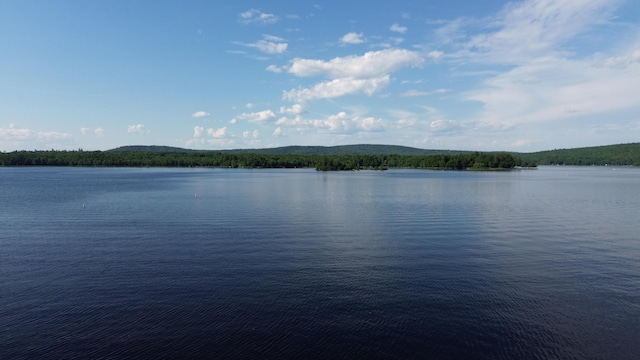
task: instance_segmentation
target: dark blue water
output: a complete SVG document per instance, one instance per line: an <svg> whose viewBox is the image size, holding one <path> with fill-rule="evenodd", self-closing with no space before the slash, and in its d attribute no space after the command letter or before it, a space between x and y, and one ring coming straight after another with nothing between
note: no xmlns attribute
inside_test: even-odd
<svg viewBox="0 0 640 360"><path fill-rule="evenodd" d="M544 167L538 170L500 173L397 170L370 172L321 173L310 170L0 168L0 359L43 358L443 358L512 359L587 358L640 359L640 169Z"/></svg>

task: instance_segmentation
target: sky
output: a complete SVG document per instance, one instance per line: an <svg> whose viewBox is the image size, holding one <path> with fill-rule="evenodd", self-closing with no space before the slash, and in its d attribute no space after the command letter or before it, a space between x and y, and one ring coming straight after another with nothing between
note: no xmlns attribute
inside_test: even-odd
<svg viewBox="0 0 640 360"><path fill-rule="evenodd" d="M0 0L0 151L29 150L106 150L125 145L159 145L198 149L238 149L304 145L388 144L430 149L531 152L545 150L640 142L640 0L492 0L370 1L270 1L68 0L62 1Z"/></svg>

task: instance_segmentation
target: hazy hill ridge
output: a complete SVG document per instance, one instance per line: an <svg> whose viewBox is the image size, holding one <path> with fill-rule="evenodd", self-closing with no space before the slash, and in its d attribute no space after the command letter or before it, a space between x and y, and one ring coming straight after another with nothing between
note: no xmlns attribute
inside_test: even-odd
<svg viewBox="0 0 640 360"><path fill-rule="evenodd" d="M473 151L444 150L431 150L395 145L384 145L362 144L360 145L322 146L289 146L272 148L250 149L216 150L196 150L164 146L142 146L138 145L118 147L107 151L135 151L158 152L205 152L228 153L234 154L243 153L248 153L270 155L319 155L323 156L338 155L416 155L463 154L470 153Z"/></svg>
<svg viewBox="0 0 640 360"><path fill-rule="evenodd" d="M411 156L430 155L449 155L474 153L473 151L457 150L431 150L395 145L384 145L363 144L359 145L325 146L289 146L273 148L222 150L195 150L164 146L124 146L108 151L123 151L170 152L226 153L235 154L249 153L267 155L319 155L323 156L340 155L407 155ZM518 152L509 152L525 161L541 165L595 165L640 166L640 143L630 143L601 146L566 149L558 149L528 153Z"/></svg>
<svg viewBox="0 0 640 360"><path fill-rule="evenodd" d="M465 166L485 165L510 164L511 161L503 161L505 153L515 158L513 166L550 165L583 165L640 166L640 143L625 144L567 149L559 149L528 153L483 152L455 150L431 150L393 145L373 145L369 144L337 146L290 146L274 148L222 150L198 150L164 146L126 146L106 151L61 150L0 152L0 166L212 166L255 167L315 167L321 160L349 164L358 168L385 167L453 168L457 169L463 166L462 162L474 160L479 164L471 163Z"/></svg>

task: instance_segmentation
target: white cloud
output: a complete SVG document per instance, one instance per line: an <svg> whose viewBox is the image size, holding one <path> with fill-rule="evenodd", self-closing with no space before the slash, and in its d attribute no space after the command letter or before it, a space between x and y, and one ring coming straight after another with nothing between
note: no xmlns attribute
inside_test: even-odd
<svg viewBox="0 0 640 360"><path fill-rule="evenodd" d="M347 134L359 132L373 132L380 131L384 128L384 124L382 120L371 117L362 118L362 117L355 115L349 115L345 112L341 112L337 114L329 116L325 119L312 120L310 123L313 127L321 129L326 129L333 133L338 133Z"/></svg>
<svg viewBox="0 0 640 360"><path fill-rule="evenodd" d="M367 117L362 119L358 118L357 118L353 120L357 122L358 127L362 128L365 131L370 132L379 131L383 130L384 126L382 119L371 117Z"/></svg>
<svg viewBox="0 0 640 360"><path fill-rule="evenodd" d="M292 119L291 119L287 117L282 117L275 122L276 125L281 126L285 126L302 128L306 127L311 123L307 120L303 119L301 115L297 115Z"/></svg>
<svg viewBox="0 0 640 360"><path fill-rule="evenodd" d="M196 138L200 138L202 135L204 131L204 127L200 126L195 126L194 129L194 133L193 137Z"/></svg>
<svg viewBox="0 0 640 360"><path fill-rule="evenodd" d="M98 137L104 137L106 134L106 130L100 127L94 130L94 134Z"/></svg>
<svg viewBox="0 0 640 360"><path fill-rule="evenodd" d="M637 81L640 77L640 63L631 64L626 68L593 66L592 60L575 60L548 58L534 61L488 79L479 88L468 93L466 98L483 103L483 111L477 120L494 126L507 127L525 123L539 122L620 111L627 109L640 110L640 104L637 99Z"/></svg>
<svg viewBox="0 0 640 360"><path fill-rule="evenodd" d="M400 26L399 24L395 23L390 27L390 29L391 31L403 34L408 30L407 27Z"/></svg>
<svg viewBox="0 0 640 360"><path fill-rule="evenodd" d="M344 44L360 44L365 42L364 37L363 39L363 34L361 33L350 32L341 37L340 42Z"/></svg>
<svg viewBox="0 0 640 360"><path fill-rule="evenodd" d="M286 51L288 47L288 43L280 43L272 42L264 40L260 40L253 44L244 44L247 46L256 48L261 51L265 53L272 54L280 54Z"/></svg>
<svg viewBox="0 0 640 360"><path fill-rule="evenodd" d="M246 105L245 103L245 107L248 109L252 109L254 106L255 105L251 103L247 103Z"/></svg>
<svg viewBox="0 0 640 360"><path fill-rule="evenodd" d="M367 95L371 95L387 86L391 80L389 73L405 66L420 66L425 60L414 52L401 49L387 49L383 50L368 52L361 56L338 57L329 61L295 58L288 72L300 77L323 76L332 80L320 82L309 88L300 88L283 92L283 98L300 103L314 99L333 98L351 94L363 93Z"/></svg>
<svg viewBox="0 0 640 360"><path fill-rule="evenodd" d="M215 129L211 128L207 129L207 134L209 137L216 138L220 138L225 137L227 132L227 128L225 127L221 127L223 128Z"/></svg>
<svg viewBox="0 0 640 360"><path fill-rule="evenodd" d="M336 114L327 116L326 118L314 119L304 119L299 115L292 119L285 117L280 118L276 123L279 127L274 131L273 136L281 136L283 133L281 126L294 127L300 132L308 130L324 130L334 134L341 134L346 135L360 133L365 133L378 132L384 130L385 126L383 119L372 117L364 117L357 115L350 115L343 111Z"/></svg>
<svg viewBox="0 0 640 360"><path fill-rule="evenodd" d="M244 131L243 134L243 138L248 139L257 139L259 138L259 134L258 130L254 130L253 132L248 131Z"/></svg>
<svg viewBox="0 0 640 360"><path fill-rule="evenodd" d="M277 127L272 134L272 136L277 137L279 137L283 135L281 127Z"/></svg>
<svg viewBox="0 0 640 360"><path fill-rule="evenodd" d="M285 70L285 68L279 67L275 65L271 65L267 66L266 70L272 72L276 73L280 73Z"/></svg>
<svg viewBox="0 0 640 360"><path fill-rule="evenodd" d="M244 113L239 115L233 119L232 118L232 123L236 123L238 119L239 120L246 120L253 123L262 123L275 118L276 114L271 110L264 110L264 111L249 113Z"/></svg>
<svg viewBox="0 0 640 360"><path fill-rule="evenodd" d="M282 114L299 115L305 112L305 108L304 105L300 104L295 104L289 108L283 107L281 107L279 112Z"/></svg>
<svg viewBox="0 0 640 360"><path fill-rule="evenodd" d="M390 75L386 75L379 77L366 79L350 78L342 78L316 84L311 88L301 88L283 92L283 98L290 101L301 102L318 99L333 98L351 94L362 93L367 95L371 95L376 92L385 87L390 83Z"/></svg>
<svg viewBox="0 0 640 360"><path fill-rule="evenodd" d="M410 97L423 96L427 96L435 94L443 94L448 92L450 90L446 89L439 89L431 91L424 91L412 90L414 89L406 91L400 94L400 97Z"/></svg>
<svg viewBox="0 0 640 360"><path fill-rule="evenodd" d="M533 57L546 56L562 53L559 46L591 26L608 20L612 11L620 0L580 0L568 1L546 0L529 0L516 3L509 3L494 21L496 31L473 35L465 45L465 50L468 56L473 56L476 60L510 64L526 62Z"/></svg>
<svg viewBox="0 0 640 360"><path fill-rule="evenodd" d="M134 125L128 125L128 133L147 134L151 132L149 130L145 130L145 126L142 124L138 124Z"/></svg>
<svg viewBox="0 0 640 360"><path fill-rule="evenodd" d="M84 127L83 127L79 129L81 130L80 131L82 135L86 135L89 131L91 129Z"/></svg>
<svg viewBox="0 0 640 360"><path fill-rule="evenodd" d="M286 40L285 39L280 37L267 34L263 34L263 38L268 41L275 42L286 42Z"/></svg>
<svg viewBox="0 0 640 360"><path fill-rule="evenodd" d="M247 24L270 24L274 23L278 21L278 17L276 15L262 12L262 11L255 9L251 9L247 11L240 14L240 22Z"/></svg>
<svg viewBox="0 0 640 360"><path fill-rule="evenodd" d="M441 133L439 134L446 133L457 133L461 132L465 127L460 123L452 120L438 119L431 122L429 127L430 132Z"/></svg>
<svg viewBox="0 0 640 360"><path fill-rule="evenodd" d="M472 130L478 146L487 146L497 139L500 146L532 147L553 141L562 146L578 142L574 139L599 138L598 142L603 143L607 129L627 129L617 133L618 139L630 138L630 133L638 133L629 124L637 119L640 108L634 88L640 77L640 39L637 24L616 22L612 14L623 1L615 0L579 0L565 1L543 0L525 0L508 3L499 14L482 19L458 18L435 31L440 41L438 50L425 50L427 58L437 61L451 61L454 65L452 75L469 82L470 90L456 99L469 101L468 111L460 116L465 118L465 122L451 122L445 113L431 119L425 132L450 137ZM401 95L406 96L428 95L432 92L410 90ZM613 130L607 136L614 137Z"/></svg>
<svg viewBox="0 0 640 360"><path fill-rule="evenodd" d="M392 72L406 66L419 66L425 61L418 53L403 49L384 49L384 50L368 52L361 56L357 56L337 57L329 61L295 58L292 63L288 71L290 73L300 77L325 76L332 79L343 78L360 78L375 77Z"/></svg>
<svg viewBox="0 0 640 360"><path fill-rule="evenodd" d="M594 65L598 67L611 67L616 68L625 69L635 64L640 63L640 40L638 44L627 53L615 56L607 56L601 53L596 54L593 61Z"/></svg>
<svg viewBox="0 0 640 360"><path fill-rule="evenodd" d="M431 51L426 55L430 58L437 61L438 60L442 58L444 54L444 52L436 50L432 51Z"/></svg>
<svg viewBox="0 0 640 360"><path fill-rule="evenodd" d="M191 115L193 119L194 118L202 118L210 116L210 114L204 111L197 111Z"/></svg>
<svg viewBox="0 0 640 360"><path fill-rule="evenodd" d="M288 48L288 44L281 38L269 35L263 35L264 40L259 40L253 43L233 42L235 44L251 48L254 48L262 52L269 54L280 54L285 52Z"/></svg>
<svg viewBox="0 0 640 360"><path fill-rule="evenodd" d="M341 112L334 115L329 116L327 119L314 121L314 125L317 127L327 127L330 131L334 132L341 131L348 131L351 125L346 112Z"/></svg>

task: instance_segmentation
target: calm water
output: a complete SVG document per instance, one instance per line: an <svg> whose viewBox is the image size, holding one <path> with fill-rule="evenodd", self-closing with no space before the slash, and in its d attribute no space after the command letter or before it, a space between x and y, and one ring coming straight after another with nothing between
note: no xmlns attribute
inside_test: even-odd
<svg viewBox="0 0 640 360"><path fill-rule="evenodd" d="M0 359L47 358L332 358L583 358L640 359L640 169L544 167L539 170L499 173L392 170L380 172L322 173L306 170L0 168Z"/></svg>

